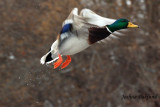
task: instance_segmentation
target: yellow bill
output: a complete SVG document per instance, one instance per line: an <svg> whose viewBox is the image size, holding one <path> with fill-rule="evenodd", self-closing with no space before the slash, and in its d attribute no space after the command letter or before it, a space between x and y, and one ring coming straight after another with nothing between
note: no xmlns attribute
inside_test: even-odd
<svg viewBox="0 0 160 107"><path fill-rule="evenodd" d="M126 27L131 28L139 28L139 26L134 24L130 22L128 22L128 26Z"/></svg>

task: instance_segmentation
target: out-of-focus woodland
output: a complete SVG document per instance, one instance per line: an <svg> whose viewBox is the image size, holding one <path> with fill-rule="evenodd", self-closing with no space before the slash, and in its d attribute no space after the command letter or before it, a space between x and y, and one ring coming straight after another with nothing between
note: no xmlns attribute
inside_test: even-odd
<svg viewBox="0 0 160 107"><path fill-rule="evenodd" d="M123 95L143 95L147 94L152 95L160 95L160 11L160 0L0 0L0 107L160 107L160 99L152 99L146 100L140 99L136 100L132 99L132 100L123 99ZM83 8L88 8L105 17L117 19L120 18L127 18L132 22L139 25L140 29L131 29L131 31L124 36L120 37L120 39L115 39L105 44L96 44L82 52L72 56L72 61L70 65L63 70L59 69L54 70L52 64L46 66L40 64L40 59L49 49L61 29L61 25L70 12L74 7L78 7L79 11Z"/></svg>

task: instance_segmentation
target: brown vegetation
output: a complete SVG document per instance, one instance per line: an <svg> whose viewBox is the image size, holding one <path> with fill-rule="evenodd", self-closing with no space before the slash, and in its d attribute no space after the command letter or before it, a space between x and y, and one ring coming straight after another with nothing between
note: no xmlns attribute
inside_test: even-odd
<svg viewBox="0 0 160 107"><path fill-rule="evenodd" d="M150 0L76 0L0 0L0 81L0 107L160 107L160 31L160 0ZM62 22L67 16L73 7L78 7L79 9L88 8L103 16L117 19L118 18L126 18L135 23L140 25L140 29L134 29L123 37L118 40L114 40L106 44L96 44L90 48L82 52L72 56L72 63L66 69L62 70L58 69L54 70L52 65L46 66L42 66L39 61L42 55L45 54L61 29ZM159 98L146 100L127 100L123 99L122 95L130 95L128 94L137 95L143 95L147 94L152 95L159 94Z"/></svg>

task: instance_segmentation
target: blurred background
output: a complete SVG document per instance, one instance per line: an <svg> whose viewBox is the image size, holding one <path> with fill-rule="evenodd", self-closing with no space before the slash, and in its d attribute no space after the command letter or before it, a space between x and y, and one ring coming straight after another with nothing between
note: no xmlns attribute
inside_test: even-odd
<svg viewBox="0 0 160 107"><path fill-rule="evenodd" d="M137 100L131 100L123 99L123 95L146 95L144 94L153 95L160 95L160 11L160 0L82 0L7 0L0 0L0 107L160 107L160 98L145 100L141 99ZM127 18L132 22L139 25L141 29L133 29L123 37L111 41L105 44L96 44L93 46L82 52L72 56L72 61L70 65L63 70L59 69L54 70L52 64L47 66L41 65L39 61L42 55L44 55L49 49L61 29L61 25L70 12L74 7L78 7L79 11L84 8L88 8L105 17L117 19L120 18Z"/></svg>

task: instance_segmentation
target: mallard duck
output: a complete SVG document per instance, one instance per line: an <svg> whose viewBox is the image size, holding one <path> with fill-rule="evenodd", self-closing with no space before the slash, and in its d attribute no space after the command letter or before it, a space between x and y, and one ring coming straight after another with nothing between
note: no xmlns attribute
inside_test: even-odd
<svg viewBox="0 0 160 107"><path fill-rule="evenodd" d="M56 61L54 64L54 69L58 68L61 64L61 69L65 68L66 67L70 64L72 58L69 56L80 52L91 46L92 44L105 40L110 37L117 37L117 35L123 35L117 31L124 29L129 28L138 28L138 25L133 24L126 19L121 18L116 20L103 17L98 15L92 11L88 9L82 9L79 15L78 14L78 9L76 8L74 8L69 15L67 19L63 22L62 26L62 30L60 32L57 37L57 40L52 44L50 49L48 53L43 56L40 61L42 65L43 64L48 64L54 61ZM63 63L63 59L62 57L63 55L67 56L67 58Z"/></svg>

